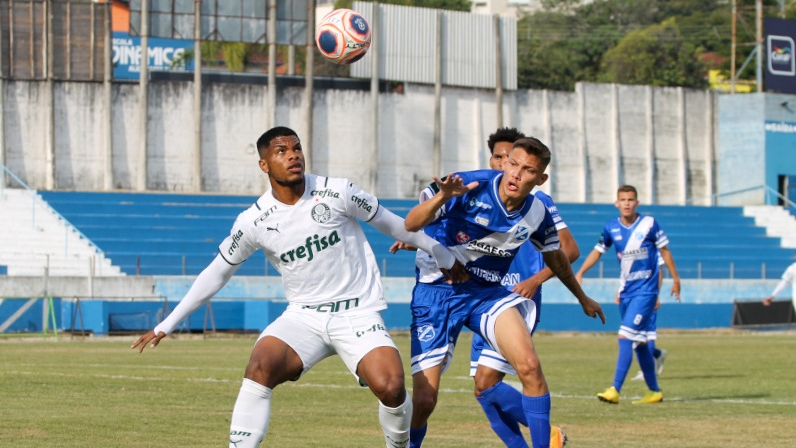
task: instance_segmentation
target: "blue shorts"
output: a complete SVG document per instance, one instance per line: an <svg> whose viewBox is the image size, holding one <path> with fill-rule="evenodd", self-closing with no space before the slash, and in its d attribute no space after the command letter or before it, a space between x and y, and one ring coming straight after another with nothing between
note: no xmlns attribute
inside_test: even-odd
<svg viewBox="0 0 796 448"><path fill-rule="evenodd" d="M461 284L453 285L442 284L432 285L419 283L414 287L411 307L412 311L411 338L411 371L413 375L428 368L443 364L443 371L447 368L452 358L457 337L465 325L476 334L481 335L492 349L497 351L494 330L494 324L498 314L516 305L528 324L529 333L533 328L536 318L536 306L528 299L507 290L499 284L493 285L472 281Z"/></svg>
<svg viewBox="0 0 796 448"><path fill-rule="evenodd" d="M654 313L654 308L657 301L657 294L652 295L639 295L620 297L620 313L622 321L618 334L638 344L642 344L647 342L650 322Z"/></svg>
<svg viewBox="0 0 796 448"><path fill-rule="evenodd" d="M474 333L471 348L470 376L475 376L478 365L483 365L503 373L515 375L515 371L504 357L499 353L491 348L480 335ZM532 299L536 307L536 318L530 334L534 334L540 320L541 305L541 292L538 290Z"/></svg>

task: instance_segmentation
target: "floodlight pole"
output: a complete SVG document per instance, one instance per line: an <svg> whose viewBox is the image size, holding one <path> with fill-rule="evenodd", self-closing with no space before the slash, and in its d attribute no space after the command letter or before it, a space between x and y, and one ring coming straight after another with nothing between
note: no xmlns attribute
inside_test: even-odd
<svg viewBox="0 0 796 448"><path fill-rule="evenodd" d="M757 51L756 60L756 70L757 92L763 92L763 21L762 0L756 0L756 47Z"/></svg>
<svg viewBox="0 0 796 448"><path fill-rule="evenodd" d="M194 89L194 149L194 178L193 187L196 192L202 192L202 67L201 44L201 0L194 0Z"/></svg>
<svg viewBox="0 0 796 448"><path fill-rule="evenodd" d="M268 114L267 119L267 128L269 129L275 126L276 114L276 77L275 73L276 59L276 28L277 22L276 18L277 10L277 4L276 0L268 0L268 24L267 37L269 50L268 73L268 92L267 96L268 104L266 108Z"/></svg>
<svg viewBox="0 0 796 448"><path fill-rule="evenodd" d="M371 75L370 86L372 110L372 127L373 137L371 158L370 165L370 191L374 194L378 194L377 190L378 178L379 156L379 90L378 85L379 81L378 64L378 41L376 37L379 24L379 19L378 21L380 6L378 2L373 2L373 14L371 20L371 45L370 49L371 63Z"/></svg>
<svg viewBox="0 0 796 448"><path fill-rule="evenodd" d="M43 34L44 42L44 65L43 69L46 89L46 93L48 108L48 114L46 140L46 152L47 170L45 184L46 189L50 190L55 188L55 130L55 115L54 92L53 71L52 67L53 53L52 10L52 0L46 0L44 4L45 17L44 18L44 30Z"/></svg>
<svg viewBox="0 0 796 448"><path fill-rule="evenodd" d="M105 108L105 112L104 123L105 127L104 138L104 168L103 186L104 190L108 191L112 189L113 183L112 144L112 82L112 44L111 3L107 1L104 6L104 53L103 76L103 100Z"/></svg>
<svg viewBox="0 0 796 448"><path fill-rule="evenodd" d="M148 49L149 27L149 0L142 0L141 5L141 42L140 47L141 51L139 85L139 121L140 147L138 161L139 169L137 181L137 191L145 191L147 187L147 171L148 147L147 143L148 125L147 121L148 109Z"/></svg>
<svg viewBox="0 0 796 448"><path fill-rule="evenodd" d="M303 144L303 149L305 153L305 169L309 172L311 172L313 149L312 151L313 131L313 97L314 93L313 89L314 67L314 46L315 0L309 0L308 3L306 48L305 71L305 97L304 101L305 105L305 141Z"/></svg>
<svg viewBox="0 0 796 448"><path fill-rule="evenodd" d="M433 152L433 168L432 172L437 176L442 176L441 169L441 95L442 73L442 24L443 18L442 10L436 9L436 16L435 39L435 77L434 100L434 119Z"/></svg>

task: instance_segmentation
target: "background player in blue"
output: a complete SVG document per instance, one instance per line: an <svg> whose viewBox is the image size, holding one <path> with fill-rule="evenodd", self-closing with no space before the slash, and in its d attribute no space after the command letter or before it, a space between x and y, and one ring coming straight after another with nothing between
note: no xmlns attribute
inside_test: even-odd
<svg viewBox="0 0 796 448"><path fill-rule="evenodd" d="M668 354L667 350L657 347L657 315L661 305L660 296L658 296L655 307L648 324L647 333L648 345L653 355L656 374L659 378L663 370L664 364ZM644 379L643 371L639 370L639 372L630 380L635 381L640 381ZM660 273L658 283L658 290L660 291L662 287L663 277L663 273ZM659 268L665 264L659 252L658 261ZM617 293L616 300L617 305L620 304L619 293Z"/></svg>
<svg viewBox="0 0 796 448"><path fill-rule="evenodd" d="M520 424L525 425L526 421L522 410L522 394L515 388L503 382L506 373L515 374L514 370L500 354L491 349L481 336L474 334L472 343L470 375L474 377L476 398L486 415L492 428L508 448L527 448L527 443L520 429ZM541 284L554 276L553 271L544 266L542 255L529 244L523 244L520 248L507 273L501 281L505 287L523 296L532 298L537 307L536 323L540 322L541 310ZM492 169L500 171L515 141L526 136L513 128L501 128L489 136L488 144L491 154L489 162ZM555 205L549 196L536 188L532 191L536 197L543 201L554 220L562 249L571 263L579 258L579 248L567 226L561 218ZM566 437L560 427L552 426L551 431L551 446L564 446ZM542 185L548 178L548 174L543 174L538 185Z"/></svg>
<svg viewBox="0 0 796 448"><path fill-rule="evenodd" d="M448 176L444 182L435 178L439 192L410 211L406 219L406 230L417 230L431 224L426 232L449 248L466 267L471 277L469 281L453 285L454 293L447 301L447 307L426 313L416 312L413 316L413 334L420 336L413 343L414 414L412 420L411 446L418 446L416 436L425 426L435 404L444 362L461 329L465 325L486 340L489 346L506 358L517 373L523 387L523 410L535 448L548 447L550 443L550 396L530 334L536 319L536 306L530 299L506 290L500 283L521 245L529 241L543 254L545 262L578 299L587 315L604 319L601 307L584 293L575 278L565 254L560 249L555 224L545 205L531 194L550 161L550 150L536 139L529 138L516 141L502 172L487 170L460 173ZM419 274L421 279L435 268L429 264Z"/></svg>
<svg viewBox="0 0 796 448"><path fill-rule="evenodd" d="M658 252L663 259L673 278L671 294L680 300L680 281L671 253L668 248L668 239L653 217L638 214L636 210L639 205L637 191L633 186L625 185L618 188L616 205L621 216L606 223L599 242L587 258L576 276L580 282L584 273L588 271L611 246L615 246L617 257L620 263L620 314L622 318L618 339L619 351L613 385L597 395L600 400L614 404L618 403L622 386L631 364L634 348L649 390L636 404L656 403L663 400L663 394L658 384L652 352L647 344L646 331L659 294L659 279Z"/></svg>

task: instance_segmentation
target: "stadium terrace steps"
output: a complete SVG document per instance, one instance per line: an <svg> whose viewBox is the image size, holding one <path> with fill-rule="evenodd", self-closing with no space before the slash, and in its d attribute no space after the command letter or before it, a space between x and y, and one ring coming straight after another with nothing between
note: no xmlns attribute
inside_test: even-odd
<svg viewBox="0 0 796 448"><path fill-rule="evenodd" d="M256 196L229 196L206 194L63 192L41 192L42 196L57 210L94 242L127 274L156 275L196 275L210 262L217 252L217 246L227 235L237 215L257 200ZM715 207L658 205L640 207L639 211L656 217L672 242L671 248L682 278L777 278L792 261L796 251L782 247L780 238L768 236L765 228L755 226L755 219L745 215L742 207ZM582 257L572 266L577 270L597 241L604 223L618 214L613 204L577 204L566 203L557 205L580 247ZM409 277L414 276L414 253L406 251L390 254L388 250L393 240L368 225L363 225L384 276ZM262 252L258 251L240 267L236 275L277 275L276 269L267 262ZM611 251L586 277L617 278L619 267ZM403 217L417 202L413 200L385 199L380 203Z"/></svg>
<svg viewBox="0 0 796 448"><path fill-rule="evenodd" d="M782 247L791 248L796 248L796 218L785 208L777 206L765 205L767 206L744 206L744 216L749 216L754 218L756 225L765 229L767 235L782 238Z"/></svg>
<svg viewBox="0 0 796 448"><path fill-rule="evenodd" d="M94 276L115 276L124 275L118 267L114 267L95 247L60 217L37 195L27 190L17 189L4 189L0 202L0 247L4 248L0 254L0 265L7 266L7 276L41 276L48 272L50 276L88 276L94 266Z"/></svg>

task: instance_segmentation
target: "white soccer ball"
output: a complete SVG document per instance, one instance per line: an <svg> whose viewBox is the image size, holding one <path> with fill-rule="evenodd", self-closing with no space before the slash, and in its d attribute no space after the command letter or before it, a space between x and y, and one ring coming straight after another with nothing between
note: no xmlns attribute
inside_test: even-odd
<svg viewBox="0 0 796 448"><path fill-rule="evenodd" d="M332 11L323 17L316 28L315 38L316 44L321 54L327 59L334 63L344 65L350 64L362 58L369 49L371 41L371 31L368 23L362 15L355 11L348 9L338 9Z"/></svg>

